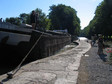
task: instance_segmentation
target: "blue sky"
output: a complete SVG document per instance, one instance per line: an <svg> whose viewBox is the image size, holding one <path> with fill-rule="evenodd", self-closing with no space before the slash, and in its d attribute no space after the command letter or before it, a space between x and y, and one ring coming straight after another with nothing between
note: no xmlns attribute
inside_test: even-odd
<svg viewBox="0 0 112 84"><path fill-rule="evenodd" d="M31 11L37 9L35 8L40 8L47 16L49 12L49 6L61 4L66 4L64 5L70 6L76 10L77 11L77 15L80 19L81 23L81 29L82 29L87 26L94 16L94 14L96 7L104 0L0 0L0 18L6 19L4 18L9 17L7 18L12 17L17 17L22 13L30 13Z"/></svg>

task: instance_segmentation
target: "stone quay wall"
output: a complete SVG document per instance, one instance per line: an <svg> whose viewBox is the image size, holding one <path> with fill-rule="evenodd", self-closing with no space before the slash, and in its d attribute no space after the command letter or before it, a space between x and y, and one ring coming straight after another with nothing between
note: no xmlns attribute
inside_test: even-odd
<svg viewBox="0 0 112 84"><path fill-rule="evenodd" d="M29 58L33 58L36 59L34 58L39 59L44 58L52 55L56 53L62 48L66 45L71 43L71 37L66 35L66 36L61 35L63 36L60 35L53 35L44 33L37 44L36 45L34 49L32 51L29 57ZM33 31L31 37L29 44L30 42L29 46L30 44L30 48L33 46L40 36L41 36L42 32L38 33L40 32Z"/></svg>
<svg viewBox="0 0 112 84"><path fill-rule="evenodd" d="M6 22L0 22L0 28L4 28L13 29L20 27L13 24Z"/></svg>

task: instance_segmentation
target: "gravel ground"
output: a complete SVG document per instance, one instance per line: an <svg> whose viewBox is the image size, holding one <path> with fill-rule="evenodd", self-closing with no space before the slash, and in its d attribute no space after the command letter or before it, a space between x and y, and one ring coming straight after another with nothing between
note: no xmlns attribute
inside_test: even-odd
<svg viewBox="0 0 112 84"><path fill-rule="evenodd" d="M112 84L112 65L110 65L107 61L108 56L105 52L105 54L100 56L98 54L97 56L97 51L98 49L97 44L96 46L91 48L86 54L86 55L82 57L81 62L80 68L79 69L79 73L78 80L77 84Z"/></svg>

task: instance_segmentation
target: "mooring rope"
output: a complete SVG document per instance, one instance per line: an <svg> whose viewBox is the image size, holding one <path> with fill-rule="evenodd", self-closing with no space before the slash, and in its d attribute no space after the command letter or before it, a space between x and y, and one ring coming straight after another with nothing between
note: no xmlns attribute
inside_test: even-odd
<svg viewBox="0 0 112 84"><path fill-rule="evenodd" d="M38 39L36 41L32 47L26 55L22 60L18 66L12 71L6 74L9 76L6 78L10 78L9 79L13 77L21 67L22 64L26 59L31 52L39 41L44 33L43 31L42 33Z"/></svg>

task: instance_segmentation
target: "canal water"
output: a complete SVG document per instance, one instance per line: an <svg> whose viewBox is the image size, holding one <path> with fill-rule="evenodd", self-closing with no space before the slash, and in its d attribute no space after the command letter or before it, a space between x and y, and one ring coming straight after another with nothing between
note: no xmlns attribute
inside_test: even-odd
<svg viewBox="0 0 112 84"><path fill-rule="evenodd" d="M78 39L82 40L86 40L84 41L88 40L86 37L78 37Z"/></svg>

